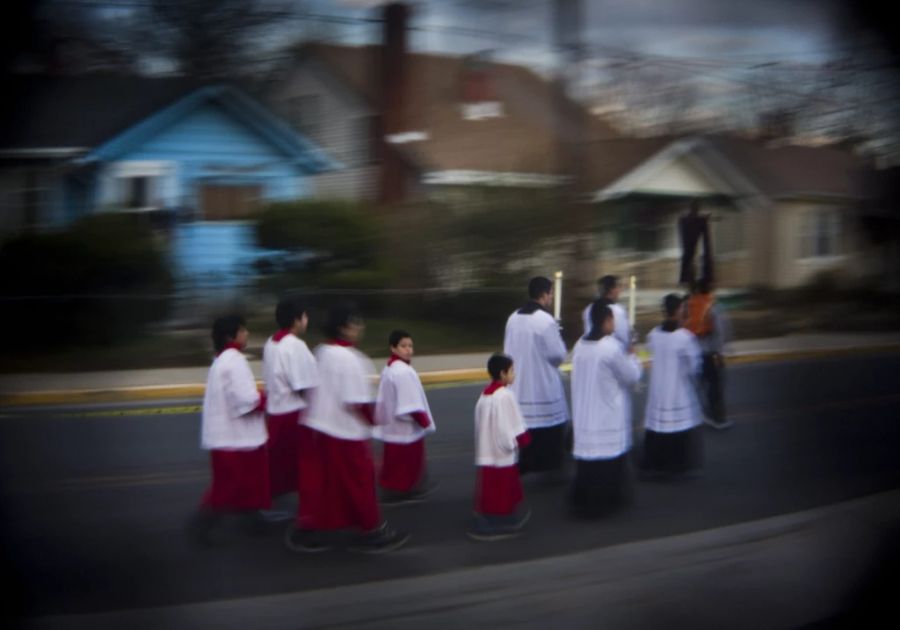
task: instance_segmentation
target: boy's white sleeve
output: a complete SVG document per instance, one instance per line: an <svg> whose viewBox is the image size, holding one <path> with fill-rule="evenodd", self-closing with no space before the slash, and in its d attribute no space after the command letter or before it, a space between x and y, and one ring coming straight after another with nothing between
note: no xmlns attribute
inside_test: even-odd
<svg viewBox="0 0 900 630"><path fill-rule="evenodd" d="M505 452L514 452L518 447L517 436L523 433L527 430L521 411L515 396L511 395L503 397L502 403L499 407L499 422L502 427L502 445Z"/></svg>
<svg viewBox="0 0 900 630"><path fill-rule="evenodd" d="M319 383L319 379L317 365L313 355L305 345L297 346L297 350L285 355L282 359L288 363L283 366L285 375L287 374L289 383L292 390L296 392L317 387Z"/></svg>
<svg viewBox="0 0 900 630"><path fill-rule="evenodd" d="M344 404L357 404L373 402L372 390L363 360L355 359L351 361L349 359L345 367L345 372L342 376L341 381L341 399Z"/></svg>
<svg viewBox="0 0 900 630"><path fill-rule="evenodd" d="M236 360L230 363L223 372L225 383L225 395L230 415L234 417L242 416L254 411L259 404L260 397L255 378L246 359L241 356Z"/></svg>
<svg viewBox="0 0 900 630"><path fill-rule="evenodd" d="M395 389L396 402L394 413L398 416L409 414L418 411L426 411L424 401L425 394L418 376L411 368L398 373L393 381Z"/></svg>
<svg viewBox="0 0 900 630"><path fill-rule="evenodd" d="M514 397L508 396L498 401L493 411L495 415L493 419L494 423L493 429L494 440L497 448L500 452L507 453L511 453L515 451L517 447L515 426L516 424L515 414L517 410L517 406Z"/></svg>
<svg viewBox="0 0 900 630"><path fill-rule="evenodd" d="M618 352L613 359L613 368L617 378L622 385L627 386L633 385L639 381L643 372L642 366L639 360L635 354L626 354L623 352Z"/></svg>
<svg viewBox="0 0 900 630"><path fill-rule="evenodd" d="M547 326L542 333L541 337L544 350L544 356L549 363L555 367L559 366L565 360L567 352L558 327L555 322Z"/></svg>

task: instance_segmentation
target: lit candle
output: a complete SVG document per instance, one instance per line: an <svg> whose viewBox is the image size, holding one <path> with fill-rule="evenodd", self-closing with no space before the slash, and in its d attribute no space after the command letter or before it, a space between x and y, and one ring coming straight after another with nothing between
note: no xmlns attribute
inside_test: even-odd
<svg viewBox="0 0 900 630"><path fill-rule="evenodd" d="M629 285L630 290L629 293L629 321L631 326L635 327L635 316L636 294L636 276L631 274Z"/></svg>
<svg viewBox="0 0 900 630"><path fill-rule="evenodd" d="M561 318L561 302L563 271L556 271L554 275L554 318L559 322Z"/></svg>

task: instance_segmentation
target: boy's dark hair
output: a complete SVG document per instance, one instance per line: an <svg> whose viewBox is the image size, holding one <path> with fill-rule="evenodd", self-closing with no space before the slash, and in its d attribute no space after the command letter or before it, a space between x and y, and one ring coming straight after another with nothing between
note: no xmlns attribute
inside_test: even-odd
<svg viewBox="0 0 900 630"><path fill-rule="evenodd" d="M214 322L211 334L215 351L218 353L224 350L225 346L236 339L238 332L242 327L246 327L246 322L244 318L239 315L233 314L217 318Z"/></svg>
<svg viewBox="0 0 900 630"><path fill-rule="evenodd" d="M410 334L406 330L398 329L391 332L388 339L390 347L395 347L399 344L402 339L407 338L412 338Z"/></svg>
<svg viewBox="0 0 900 630"><path fill-rule="evenodd" d="M603 337L602 324L610 317L614 316L607 299L602 298L593 302L589 313L591 328L586 338L590 340L597 340Z"/></svg>
<svg viewBox="0 0 900 630"><path fill-rule="evenodd" d="M276 322L280 329L291 328L296 320L301 318L306 311L304 303L298 297L288 297L280 300L276 307L275 316Z"/></svg>
<svg viewBox="0 0 900 630"><path fill-rule="evenodd" d="M327 339L335 339L341 337L341 329L352 323L357 322L361 323L362 318L354 302L346 301L334 305L329 309L322 330Z"/></svg>
<svg viewBox="0 0 900 630"><path fill-rule="evenodd" d="M664 297L663 302L663 311L667 317L675 317L679 308L680 308L683 302L683 298L677 294L671 293Z"/></svg>
<svg viewBox="0 0 900 630"><path fill-rule="evenodd" d="M618 277L611 275L605 275L597 281L598 288L601 297L605 297L618 286Z"/></svg>
<svg viewBox="0 0 900 630"><path fill-rule="evenodd" d="M547 293L551 292L553 288L553 284L551 280L545 277L538 276L540 277L535 277L530 280L528 286L529 299L535 300Z"/></svg>
<svg viewBox="0 0 900 630"><path fill-rule="evenodd" d="M507 371L513 364L512 358L506 355L498 353L494 353L489 359L487 365L487 370L493 380L500 380L501 376L501 373Z"/></svg>

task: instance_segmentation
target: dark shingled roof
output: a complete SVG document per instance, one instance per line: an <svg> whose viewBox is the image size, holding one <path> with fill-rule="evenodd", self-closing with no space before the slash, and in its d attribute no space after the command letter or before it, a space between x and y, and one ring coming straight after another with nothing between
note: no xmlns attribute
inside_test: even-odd
<svg viewBox="0 0 900 630"><path fill-rule="evenodd" d="M0 133L0 149L95 147L163 108L175 102L201 86L197 81L183 78L153 78L112 75L90 75L74 77L23 76L14 78L9 85L12 101L8 103Z"/></svg>
<svg viewBox="0 0 900 630"><path fill-rule="evenodd" d="M590 144L589 152L589 186L591 191L599 192L632 171L676 141L694 138L702 141L693 151L707 161L723 160L728 163L760 191L770 197L799 197L836 196L850 198L864 198L868 193L864 180L874 168L868 161L846 150L829 146L772 145L764 141L723 135L701 136L665 136L646 138L623 138Z"/></svg>
<svg viewBox="0 0 900 630"><path fill-rule="evenodd" d="M866 160L846 150L830 146L806 146L790 145L768 146L762 141L722 136L713 136L705 138L710 144L769 197L806 196L837 196L853 198L860 198L866 195L863 179L865 173L872 170L872 165Z"/></svg>

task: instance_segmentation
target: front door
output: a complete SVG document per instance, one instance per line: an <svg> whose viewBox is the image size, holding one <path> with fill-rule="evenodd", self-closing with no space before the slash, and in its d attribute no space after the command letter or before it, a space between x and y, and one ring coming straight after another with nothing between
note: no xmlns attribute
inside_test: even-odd
<svg viewBox="0 0 900 630"><path fill-rule="evenodd" d="M200 197L203 220L207 221L244 219L253 214L259 207L262 196L261 185L215 185L207 184L201 186Z"/></svg>

